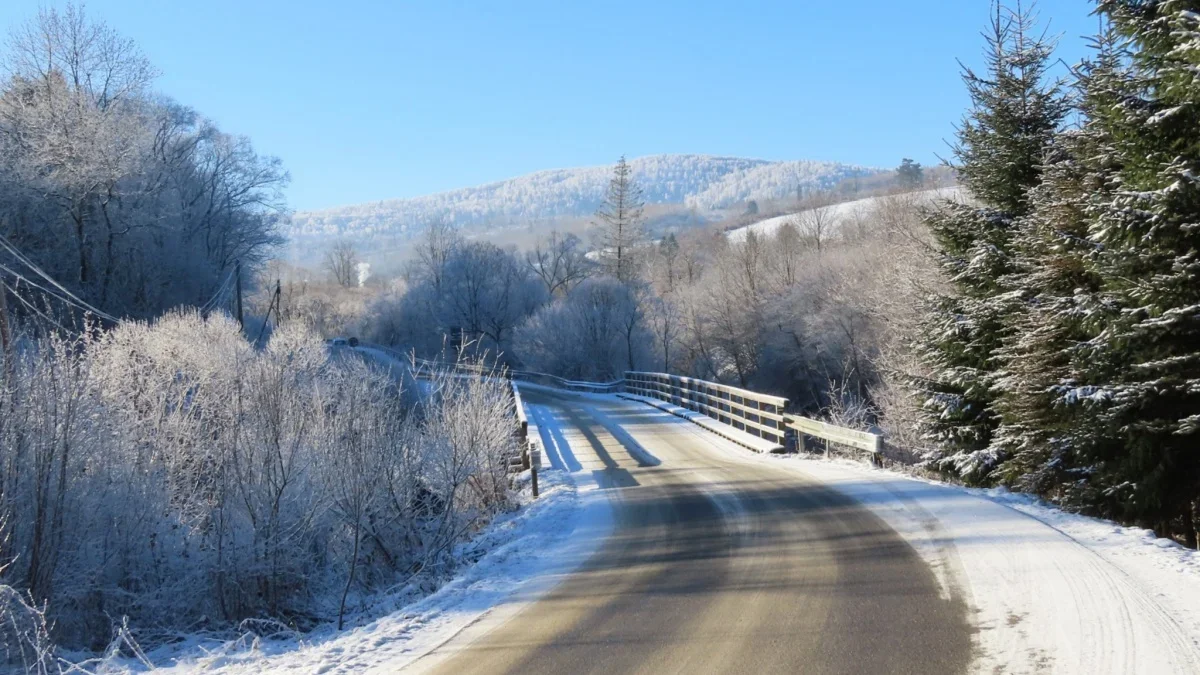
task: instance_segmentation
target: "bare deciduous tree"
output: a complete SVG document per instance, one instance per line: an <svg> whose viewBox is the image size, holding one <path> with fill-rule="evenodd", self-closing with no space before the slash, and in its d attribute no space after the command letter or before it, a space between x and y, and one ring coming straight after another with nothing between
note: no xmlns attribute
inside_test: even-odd
<svg viewBox="0 0 1200 675"><path fill-rule="evenodd" d="M277 230L283 208L281 189L288 179L277 160L257 155L247 140L221 133L209 120L149 90L155 71L133 44L70 5L64 11L46 10L14 33L8 44L4 81L0 88L0 229L29 258L84 299L115 315L152 316L174 305L202 305L218 291L237 260L252 267L262 263L267 250L280 241Z"/></svg>
<svg viewBox="0 0 1200 675"><path fill-rule="evenodd" d="M649 296L645 299L646 307L644 313L647 317L649 326L655 337L657 351L662 359L662 372L672 372L673 355L675 346L679 339L679 333L681 328L682 314L679 307L673 298L660 296Z"/></svg>
<svg viewBox="0 0 1200 675"><path fill-rule="evenodd" d="M132 40L121 36L103 22L89 19L80 6L69 4L61 12L53 8L41 10L36 18L14 31L8 45L8 52L5 64L10 75L33 78L46 88L58 78L64 79L75 94L87 97L97 109L105 110L111 106L141 95L158 73Z"/></svg>
<svg viewBox="0 0 1200 675"><path fill-rule="evenodd" d="M805 209L798 214L795 219L795 224L807 242L814 247L819 255L827 244L833 230L836 226L836 216L832 207L834 198L829 192L820 192L809 197L805 203Z"/></svg>
<svg viewBox="0 0 1200 675"><path fill-rule="evenodd" d="M324 267L334 282L346 288L355 286L357 282L359 257L355 247L350 241L342 240L331 245L324 258Z"/></svg>
<svg viewBox="0 0 1200 675"><path fill-rule="evenodd" d="M416 257L417 277L414 281L429 280L437 292L441 290L447 263L453 251L462 244L461 233L446 219L436 219L427 223L415 249Z"/></svg>
<svg viewBox="0 0 1200 675"><path fill-rule="evenodd" d="M535 244L533 248L526 252L526 261L529 267L545 286L548 294L555 297L562 297L589 275L589 266L580 239L574 234L563 234L555 230Z"/></svg>
<svg viewBox="0 0 1200 675"><path fill-rule="evenodd" d="M779 285L785 288L793 286L797 283L804 246L803 238L799 229L793 221L786 221L777 230L774 237L773 248Z"/></svg>

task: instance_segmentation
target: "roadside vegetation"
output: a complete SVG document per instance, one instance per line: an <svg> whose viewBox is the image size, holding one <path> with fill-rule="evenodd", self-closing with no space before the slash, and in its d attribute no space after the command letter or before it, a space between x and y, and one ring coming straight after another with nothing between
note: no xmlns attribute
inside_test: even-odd
<svg viewBox="0 0 1200 675"><path fill-rule="evenodd" d="M621 158L590 228L522 234L522 248L470 237L446 219L415 223L407 259L379 261L352 240L329 241L317 265L284 261L285 172L279 162L152 89L154 69L131 42L77 10L46 11L16 31L6 47L0 109L0 629L9 662L53 669L53 642L89 650L167 642L186 632L227 630L245 620L292 631L343 620L382 593L426 592L454 571L453 547L513 504L504 459L513 454L510 398L498 382L436 374L424 391L324 340L347 335L425 358L536 370L569 378L611 381L630 369L671 372L786 396L797 411L885 433L891 460L970 485L1014 487L1076 510L1141 525L1194 547L1200 518L1200 233L1199 22L1184 2L1097 1L1105 27L1089 59L1056 77L1054 47L1029 12L997 3L986 38L984 70L962 73L972 103L958 128L949 167L926 168L904 159L895 170L797 190L796 198L747 200L723 221L663 217L653 223L629 164ZM744 227L783 216L769 231Z"/></svg>

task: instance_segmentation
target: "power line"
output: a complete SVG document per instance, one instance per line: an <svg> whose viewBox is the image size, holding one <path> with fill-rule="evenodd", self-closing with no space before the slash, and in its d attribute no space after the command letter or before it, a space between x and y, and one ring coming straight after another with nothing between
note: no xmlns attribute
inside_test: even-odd
<svg viewBox="0 0 1200 675"><path fill-rule="evenodd" d="M64 333L78 335L79 331L73 331L65 327L55 319L39 309L20 294L17 289L0 280L0 292L6 289L19 301L36 314L46 321L52 324Z"/></svg>
<svg viewBox="0 0 1200 675"><path fill-rule="evenodd" d="M200 312L204 313L213 309L219 305L223 296L226 292L233 278L234 270L230 270L227 274L224 280L210 299L198 308Z"/></svg>
<svg viewBox="0 0 1200 675"><path fill-rule="evenodd" d="M107 320L115 324L121 320L90 305L76 296L45 272L27 257L0 233L0 244L5 248L21 262L47 281L76 303L79 308L84 309L99 317Z"/></svg>
<svg viewBox="0 0 1200 675"><path fill-rule="evenodd" d="M86 311L86 309L77 306L68 299L62 296L55 291L51 289L41 285L18 272L0 263L0 271L8 272L18 280L24 282L28 285L41 291L45 294L70 306Z"/></svg>
<svg viewBox="0 0 1200 675"><path fill-rule="evenodd" d="M0 263L0 271L4 271L14 276L17 280L22 281L26 284L41 291L46 295L85 313L93 313L91 310L84 306L79 305L64 297L53 290L44 286L14 270ZM101 316L115 323L120 323L108 316Z"/></svg>

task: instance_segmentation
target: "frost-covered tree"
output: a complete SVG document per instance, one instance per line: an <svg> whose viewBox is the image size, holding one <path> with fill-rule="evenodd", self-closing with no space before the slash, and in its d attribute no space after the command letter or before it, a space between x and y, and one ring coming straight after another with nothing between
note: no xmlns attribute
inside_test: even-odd
<svg viewBox="0 0 1200 675"><path fill-rule="evenodd" d="M333 243L325 253L323 267L334 283L346 288L353 287L357 282L360 261L358 253L355 247L351 242L343 240Z"/></svg>
<svg viewBox="0 0 1200 675"><path fill-rule="evenodd" d="M154 70L133 43L73 6L62 10L48 9L13 32L3 51L3 79L0 83L0 232L33 262L86 301L114 315L153 316L180 304L201 305L217 293L238 261L246 268L256 267L280 240L277 229L285 207L280 190L288 178L277 160L257 155L248 140L221 133L210 121L150 90ZM1 261L12 268L16 261L6 254Z"/></svg>
<svg viewBox="0 0 1200 675"><path fill-rule="evenodd" d="M600 262L606 273L622 282L632 282L639 274L638 266L639 247L645 240L643 216L644 202L642 190L633 177L632 170L623 155L615 167L602 204L596 213Z"/></svg>
<svg viewBox="0 0 1200 675"><path fill-rule="evenodd" d="M414 350L423 357L455 356L446 352L448 347L466 348L472 353L489 358L508 357L514 330L549 298L546 288L525 260L518 259L516 253L485 242L453 242L442 248L444 242L431 240L422 245L431 247L413 276L415 283L400 296L379 298L367 312L371 317L370 334L395 347Z"/></svg>
<svg viewBox="0 0 1200 675"><path fill-rule="evenodd" d="M1044 155L1068 108L1058 84L1047 77L1054 43L1038 36L1032 15L1018 5L1014 11L996 2L985 55L987 72L981 75L966 67L963 76L973 106L959 127L954 152L960 179L979 204L948 203L931 214L928 222L940 249L943 271L952 283L953 293L932 297L919 348L929 376L918 379L916 395L923 401L922 433L931 447L929 457L939 468L981 481L999 459L991 450L991 437L999 419L993 405L997 371L996 351L1010 330L1006 320L1021 299L1007 292L1000 280L1013 271L1012 236L1016 221L1028 212L1028 191L1038 183Z"/></svg>
<svg viewBox="0 0 1200 675"><path fill-rule="evenodd" d="M510 503L506 461L516 453L512 396L502 379L429 372L429 395L403 394L397 386L412 380L352 353L330 352L318 334L299 322L282 325L262 350L250 344L229 317L170 314L151 324L129 321L102 335L53 336L26 343L12 377L0 380L0 597L1 637L21 641L16 651L0 650L0 661L28 659L23 643L43 641L37 619L12 598L32 599L64 647L102 649L113 634L112 618L127 616L135 636L149 646L181 630L228 630L244 618L336 622L361 613L363 597L400 583L429 588L456 571L456 546Z"/></svg>
<svg viewBox="0 0 1200 675"><path fill-rule="evenodd" d="M621 377L624 370L641 368L648 364L654 338L646 325L644 311L634 289L611 278L599 277L584 281L562 300L545 306L535 314L519 329L517 339L518 355L530 368L566 377L606 381Z"/></svg>
<svg viewBox="0 0 1200 675"><path fill-rule="evenodd" d="M472 339L482 340L484 349L505 350L509 344L512 331L545 301L546 294L542 286L512 252L487 243L473 242L459 248L448 258L439 307L440 325L457 327Z"/></svg>
<svg viewBox="0 0 1200 675"><path fill-rule="evenodd" d="M541 280L550 296L560 297L570 292L572 288L586 278L591 272L592 263L588 260L581 240L574 234L553 231L537 242L532 249L525 253L526 262L535 275Z"/></svg>

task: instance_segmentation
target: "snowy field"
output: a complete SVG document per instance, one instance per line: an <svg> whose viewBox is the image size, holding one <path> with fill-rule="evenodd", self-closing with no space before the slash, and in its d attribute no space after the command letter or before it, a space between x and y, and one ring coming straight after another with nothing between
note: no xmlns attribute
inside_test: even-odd
<svg viewBox="0 0 1200 675"><path fill-rule="evenodd" d="M836 231L842 224L858 218L868 219L884 198L872 197L832 205L819 209L827 219L827 225L831 231ZM783 224L797 219L801 213L792 213L763 220L728 232L727 236L731 241L739 242L745 239L747 232L751 231L760 236L772 236ZM939 199L957 199L963 194L960 187L934 189L913 193L905 196L914 198L918 205L930 204Z"/></svg>

